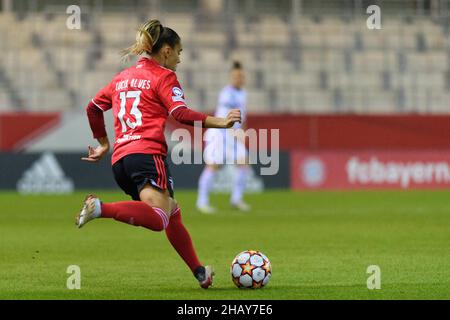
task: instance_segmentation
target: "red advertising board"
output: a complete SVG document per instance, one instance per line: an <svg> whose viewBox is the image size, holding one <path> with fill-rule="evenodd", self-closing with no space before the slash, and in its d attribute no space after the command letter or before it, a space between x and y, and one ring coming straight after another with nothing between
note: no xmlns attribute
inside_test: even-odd
<svg viewBox="0 0 450 320"><path fill-rule="evenodd" d="M35 138L42 136L47 132L56 127L61 123L62 113L56 112L43 112L39 113L27 112L13 112L11 113L0 113L0 151L20 151L24 144Z"/></svg>
<svg viewBox="0 0 450 320"><path fill-rule="evenodd" d="M419 150L415 151L346 151L326 151L310 152L294 151L291 155L291 189L408 189L437 189L450 187L450 150L440 151Z"/></svg>

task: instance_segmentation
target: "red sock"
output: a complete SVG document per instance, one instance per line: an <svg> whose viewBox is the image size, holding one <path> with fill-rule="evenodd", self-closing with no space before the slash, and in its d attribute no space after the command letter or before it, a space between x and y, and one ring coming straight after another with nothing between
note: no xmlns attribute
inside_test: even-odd
<svg viewBox="0 0 450 320"><path fill-rule="evenodd" d="M169 224L166 230L166 234L170 242L175 249L189 267L193 273L197 267L202 266L198 258L196 253L190 236L187 230L182 223L180 207L172 212L169 222Z"/></svg>
<svg viewBox="0 0 450 320"><path fill-rule="evenodd" d="M106 203L102 203L101 208L101 217L108 218L113 218L116 220L132 225L144 227L154 231L161 231L167 227L168 223L168 219L164 211L159 208L152 207L141 201L122 201L124 202Z"/></svg>

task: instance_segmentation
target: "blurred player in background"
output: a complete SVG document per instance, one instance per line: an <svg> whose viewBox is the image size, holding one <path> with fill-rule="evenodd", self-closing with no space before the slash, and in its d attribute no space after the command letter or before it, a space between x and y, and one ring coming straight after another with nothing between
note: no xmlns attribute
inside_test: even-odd
<svg viewBox="0 0 450 320"><path fill-rule="evenodd" d="M75 220L79 228L94 218L111 218L128 224L144 227L154 231L165 230L169 241L189 267L202 288L208 288L212 283L213 272L210 266L204 267L197 257L190 235L182 223L180 207L174 199L173 190L173 182L166 159L167 149L164 133L166 119L170 115L183 124L193 125L194 121L201 121L205 128L228 128L241 120L239 110L231 110L223 117L212 117L194 111L187 108L182 90L175 73L182 49L180 37L172 29L162 26L158 20L150 20L139 29L135 44L124 51L124 56L141 55L136 65L118 73L107 86L100 90L87 106L87 112L91 129L100 146L95 149L89 146L89 156L81 159L91 162L97 162L108 152L110 147L105 128L103 113L112 108L114 115L114 123L116 139L112 156L113 173L117 183L134 201L107 203L101 202L99 198L93 195L87 195L82 210Z"/></svg>
<svg viewBox="0 0 450 320"><path fill-rule="evenodd" d="M198 190L197 208L200 212L208 214L215 213L216 209L209 204L209 196L214 180L216 174L221 165L226 164L236 164L237 168L236 172L230 201L233 208L243 211L250 211L250 206L243 201L243 195L247 179L251 169L248 163L248 152L243 139L237 139L231 135L231 130L226 130L208 129L205 134L205 159L206 165L199 179ZM240 62L234 61L232 67L230 74L230 84L222 89L219 96L217 108L215 114L216 118L226 116L233 109L240 109L242 119L241 123L235 123L232 129L241 129L245 130L246 100L246 92L243 88L245 82L245 78L242 66Z"/></svg>

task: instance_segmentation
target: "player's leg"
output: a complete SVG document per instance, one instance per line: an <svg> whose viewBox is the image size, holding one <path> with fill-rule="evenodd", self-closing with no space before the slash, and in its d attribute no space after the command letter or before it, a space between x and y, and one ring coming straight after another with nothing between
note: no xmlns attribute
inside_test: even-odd
<svg viewBox="0 0 450 320"><path fill-rule="evenodd" d="M199 260L193 245L193 243L189 233L185 227L182 221L181 216L181 209L176 201L168 194L167 195L171 202L170 206L171 208L169 224L166 230L166 234L169 241L193 273L195 276L199 269L202 265Z"/></svg>
<svg viewBox="0 0 450 320"><path fill-rule="evenodd" d="M198 210L204 213L214 213L216 210L210 205L209 198L210 193L214 180L217 171L218 171L219 167L218 165L210 164L206 165L200 176L198 186L198 191L197 206Z"/></svg>
<svg viewBox="0 0 450 320"><path fill-rule="evenodd" d="M110 203L102 203L99 198L91 195L86 198L84 206L77 218L77 226L81 227L89 221L97 217L108 218L112 218L118 221L137 226L141 226L154 231L162 231L167 227L169 220L169 202L162 189L150 186L149 181L156 181L160 182L155 164L151 155L129 155L114 165L113 170L115 178L120 187L136 201L125 201ZM137 201L142 199L146 201Z"/></svg>
<svg viewBox="0 0 450 320"><path fill-rule="evenodd" d="M181 208L175 206L171 213L169 224L165 231L168 239L171 244L190 269L196 279L198 280L201 287L206 289L212 285L213 269L209 266L203 266L199 260L190 235L182 221L181 212Z"/></svg>
<svg viewBox="0 0 450 320"><path fill-rule="evenodd" d="M214 213L215 209L210 206L209 197L216 173L220 167L224 162L224 140L223 133L216 129L208 129L205 134L205 141L204 160L206 165L200 176L198 186L198 196L196 205L199 211L203 213Z"/></svg>
<svg viewBox="0 0 450 320"><path fill-rule="evenodd" d="M102 203L98 197L91 195L86 198L85 204L80 214L77 219L77 224L80 228L89 221L96 218L112 218L118 221L137 226L141 226L154 231L163 231L167 226L169 222L167 212L160 208L164 206L164 201L152 201L150 206L149 202L139 201L126 201L107 203ZM152 188L149 185L142 191L143 197L155 199L159 198L158 191Z"/></svg>
<svg viewBox="0 0 450 320"><path fill-rule="evenodd" d="M248 152L246 149L245 145L238 141L230 154L232 155L234 161L232 162L236 163L236 169L231 197L230 201L232 206L237 209L243 211L250 211L250 206L243 201L243 197L247 181L250 174L251 168L248 163Z"/></svg>
<svg viewBox="0 0 450 320"><path fill-rule="evenodd" d="M250 211L250 206L243 201L243 195L245 191L245 187L251 168L247 165L238 165L236 169L237 171L235 176L233 188L230 202L233 207L242 211Z"/></svg>
<svg viewBox="0 0 450 320"><path fill-rule="evenodd" d="M163 191L156 189L148 184L146 184L139 193L141 201L126 201L110 203L102 203L101 208L101 218L113 218L118 221L137 226L141 226L154 231L161 231L165 229L169 222L168 214L169 208L169 202L164 195Z"/></svg>
<svg viewBox="0 0 450 320"><path fill-rule="evenodd" d="M181 213L181 209L174 198L173 185L173 180L171 176L169 168L166 162L164 162L165 166L165 173L168 178L167 187L164 194L168 202L170 217L169 224L166 229L166 234L169 241L174 248L190 269L202 288L207 288L212 285L213 272L211 267L202 265L199 260L190 235L182 221Z"/></svg>

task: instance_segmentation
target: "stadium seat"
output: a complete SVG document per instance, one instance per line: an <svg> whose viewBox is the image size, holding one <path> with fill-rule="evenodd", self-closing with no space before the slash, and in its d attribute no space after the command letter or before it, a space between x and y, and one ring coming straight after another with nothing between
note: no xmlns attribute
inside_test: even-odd
<svg viewBox="0 0 450 320"><path fill-rule="evenodd" d="M445 100L448 96L446 73L449 69L449 42L443 25L428 17L417 17L406 19L389 14L383 15L381 30L369 30L366 25L366 16L342 17L335 15L316 16L305 12L291 21L280 15L260 11L250 19L238 14L230 20L229 31L224 26L224 21L211 19L205 22L199 17L183 11L174 11L161 14L161 23L176 30L183 39L184 52L181 56L182 63L178 69L178 76L189 99L201 108L212 110L221 88L228 83L231 62L236 59L242 61L246 72L249 108L255 112L259 110L282 112L330 112L348 110L356 112L390 112L420 109L446 111ZM31 109L38 109L41 103L46 103L45 109L63 110L75 107L71 98L75 92L78 103L92 97L120 69L135 63L135 58L122 65L118 51L132 44L137 26L145 20L145 15L124 15L119 10L108 12L88 21L80 30L69 30L65 26L67 16L52 14L62 8L49 6L45 12L31 13L19 20L14 14L0 13L0 28L10 28L24 32L1 32L0 47L3 56L0 65L13 88ZM30 81L37 82L29 93L17 89ZM0 91L1 103L9 104L9 92ZM47 103L51 99L40 91L55 93L55 99Z"/></svg>

